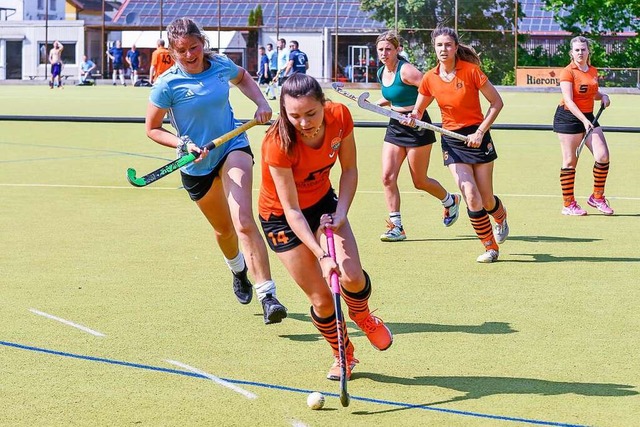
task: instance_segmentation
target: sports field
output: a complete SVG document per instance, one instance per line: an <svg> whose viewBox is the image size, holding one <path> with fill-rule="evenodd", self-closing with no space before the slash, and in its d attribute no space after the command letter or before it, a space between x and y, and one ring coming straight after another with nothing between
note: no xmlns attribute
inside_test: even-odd
<svg viewBox="0 0 640 427"><path fill-rule="evenodd" d="M289 308L289 317L281 324L265 326L257 298L248 306L238 305L231 289L231 276L215 243L210 226L181 188L177 172L143 189L131 187L124 177L129 166L144 174L172 160L172 151L147 140L142 124L0 121L0 393L2 426L522 426L640 426L640 167L640 134L606 133L612 156L606 194L616 214L608 218L585 205L591 190L593 159L585 149L578 165L576 195L589 214L585 217L562 217L559 177L560 153L557 137L550 131L492 131L499 157L495 170L495 189L508 210L511 234L500 250L500 262L487 265L474 262L482 250L465 213L452 228L442 227L440 202L412 188L406 165L401 175L402 211L408 239L399 243L379 242L387 214L379 178L383 128L356 128L361 182L350 216L360 247L363 264L372 277L374 292L370 303L396 336L392 348L378 353L351 322L349 328L359 361L350 382L351 406L342 408L336 395L339 384L324 379L333 357L309 320L309 303L272 253L271 262L280 300ZM51 90L44 86L0 86L0 114L144 117L148 88L100 86ZM550 124L560 94L504 92L505 107L496 123ZM611 95L612 105L599 119L604 126L638 126L639 95ZM453 180L442 164L437 143L429 173L453 191ZM384 121L327 88L328 97L349 104L356 121ZM239 119L251 118L251 104L234 88L231 99ZM315 390L328 396L324 410L307 409L306 396ZM263 125L248 131L257 162ZM254 185L257 197L260 170L256 166ZM431 107L434 122L440 114Z"/></svg>

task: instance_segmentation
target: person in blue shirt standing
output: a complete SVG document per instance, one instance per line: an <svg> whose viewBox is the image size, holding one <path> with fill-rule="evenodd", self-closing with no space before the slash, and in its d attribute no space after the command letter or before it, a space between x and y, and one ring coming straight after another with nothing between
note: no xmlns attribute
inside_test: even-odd
<svg viewBox="0 0 640 427"><path fill-rule="evenodd" d="M169 51L176 63L157 80L150 93L145 122L146 135L158 144L176 149L178 157L188 153L199 153L198 159L182 168L181 173L183 187L213 227L218 245L233 276L233 290L240 304L248 304L252 301L253 287L247 276L248 271L253 276L257 295L262 304L265 324L278 323L287 316L286 308L276 299L276 286L272 279L266 245L256 224L252 208L252 177L253 155L245 132L212 150L204 148L207 143L242 125L235 117L229 100L230 82L257 106L254 118L260 123L266 123L271 119L272 110L250 74L223 55L213 53L209 48L209 40L199 25L189 18L177 18L167 28ZM163 119L167 113L176 134L163 127ZM210 268L210 261L204 261L204 270Z"/></svg>
<svg viewBox="0 0 640 427"><path fill-rule="evenodd" d="M272 100L276 99L276 85L274 80L277 76L278 70L278 61L277 52L273 48L273 43L268 43L266 47L266 53L269 63L269 69L271 76L271 80L268 84L268 87L266 92L267 98Z"/></svg>
<svg viewBox="0 0 640 427"><path fill-rule="evenodd" d="M116 78L119 73L120 80L123 86L126 86L124 75L123 52L120 39L115 42L115 46L111 47L107 52L107 56L111 59L112 63L113 71L112 78L114 87L116 84Z"/></svg>
<svg viewBox="0 0 640 427"><path fill-rule="evenodd" d="M135 44L131 48L127 53L126 60L129 65L131 69L131 83L133 86L137 82L138 76L138 71L140 67L140 51L137 50Z"/></svg>
<svg viewBox="0 0 640 427"><path fill-rule="evenodd" d="M287 76L293 73L299 73L306 74L307 69L309 68L309 64L307 55L303 52L299 50L299 46L298 41L292 40L289 45L290 50L289 59L284 75Z"/></svg>

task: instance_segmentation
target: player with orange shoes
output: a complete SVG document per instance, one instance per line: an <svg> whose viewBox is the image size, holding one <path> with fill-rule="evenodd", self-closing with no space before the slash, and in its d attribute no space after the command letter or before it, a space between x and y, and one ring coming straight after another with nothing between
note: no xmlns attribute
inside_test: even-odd
<svg viewBox="0 0 640 427"><path fill-rule="evenodd" d="M332 271L339 273L342 297L348 308L349 317L362 329L373 346L381 351L390 348L394 337L382 321L371 313L368 303L372 290L370 277L362 268L356 241L347 216L356 191L358 176L353 119L347 107L342 104L327 101L319 84L314 78L304 74L295 73L283 84L280 100L280 115L267 132L262 145L262 180L259 199L260 220L267 242L311 302L311 318L314 325L332 348L335 360L327 376L331 380L340 380L336 315L331 292L328 285ZM348 379L357 361L354 356L354 347L344 326L343 332L346 354ZM332 228L334 235L337 263L329 255L326 240L323 233L324 228ZM338 198L330 180L330 171L339 159L341 169Z"/></svg>

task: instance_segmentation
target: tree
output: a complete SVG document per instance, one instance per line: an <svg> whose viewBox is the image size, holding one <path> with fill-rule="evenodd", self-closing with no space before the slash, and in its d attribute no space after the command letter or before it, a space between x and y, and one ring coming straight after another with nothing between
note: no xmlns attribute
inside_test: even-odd
<svg viewBox="0 0 640 427"><path fill-rule="evenodd" d="M553 11L555 15L555 20L560 24L562 29L574 35L582 34L597 35L601 36L607 33L615 34L630 29L638 33L640 29L640 20L636 19L640 16L640 2L629 0L544 0L546 10Z"/></svg>
<svg viewBox="0 0 640 427"><path fill-rule="evenodd" d="M636 68L640 62L640 42L637 35L640 31L640 2L627 0L545 0L545 9L554 12L557 21L563 30L569 32L572 36L585 35L593 41L592 45L591 60L593 65L600 68ZM637 37L630 37L623 41L615 41L611 43L607 52L604 47L605 36L615 35L623 32L635 32ZM613 73L618 75L618 84L627 85L633 82L631 78L628 82L620 76L626 73ZM568 52L569 48L568 44L562 48ZM617 84L609 80L607 84Z"/></svg>
<svg viewBox="0 0 640 427"><path fill-rule="evenodd" d="M437 25L455 26L455 7L457 2L458 10L457 26L460 42L474 47L480 54L483 64L490 68L484 70L492 81L500 82L506 72L513 69L514 47L514 38L510 32L513 27L514 15L514 0L407 0L398 0L398 30L408 43L408 52L412 61L420 68L425 70L434 66L436 62L430 39L431 32ZM395 1L383 0L361 0L361 10L372 13L373 18L386 24L388 28L395 28Z"/></svg>

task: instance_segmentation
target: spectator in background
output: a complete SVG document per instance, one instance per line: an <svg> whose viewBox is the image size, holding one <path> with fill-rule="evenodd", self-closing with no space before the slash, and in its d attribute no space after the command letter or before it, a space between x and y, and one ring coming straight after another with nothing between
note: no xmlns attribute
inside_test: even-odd
<svg viewBox="0 0 640 427"><path fill-rule="evenodd" d="M140 60L140 52L136 48L135 43L127 53L126 60L129 65L131 69L131 77L130 75L132 86L136 84L138 77L138 71L141 65Z"/></svg>
<svg viewBox="0 0 640 427"><path fill-rule="evenodd" d="M284 84L289 75L286 72L287 67L289 60L289 50L285 47L287 46L285 38L278 39L278 44L277 46L279 51L277 55L278 61L278 69L277 74L274 79L276 81L279 88Z"/></svg>
<svg viewBox="0 0 640 427"><path fill-rule="evenodd" d="M113 85L116 86L116 79L119 73L120 80L122 85L126 86L124 74L123 51L120 40L117 40L114 46L107 51L107 55L112 62L113 73L112 75Z"/></svg>
<svg viewBox="0 0 640 427"><path fill-rule="evenodd" d="M150 75L151 83L154 83L157 79L161 75L172 66L174 65L174 60L169 51L165 46L165 41L162 39L158 39L157 44L157 48L152 54L151 64L150 69Z"/></svg>
<svg viewBox="0 0 640 427"><path fill-rule="evenodd" d="M79 81L80 85L89 85L93 83L92 72L98 67L92 60L88 59L86 55L83 55L83 61L80 66L80 70Z"/></svg>
<svg viewBox="0 0 640 427"><path fill-rule="evenodd" d="M265 92L269 100L274 100L277 98L274 96L269 97L269 86L268 86L271 82L273 77L272 76L269 69L269 60L265 48L261 46L259 49L259 62L257 74L258 80L258 85L267 85Z"/></svg>
<svg viewBox="0 0 640 427"><path fill-rule="evenodd" d="M307 55L303 52L299 50L299 45L297 41L293 40L289 43L290 52L287 67L285 71L285 75L289 75L295 73L299 73L306 74L306 72L309 67L308 59Z"/></svg>
<svg viewBox="0 0 640 427"><path fill-rule="evenodd" d="M65 47L57 40L53 42L53 47L49 54L49 62L51 65L51 79L49 85L52 90L57 77L57 87L62 88L61 76L62 68L62 53Z"/></svg>
<svg viewBox="0 0 640 427"><path fill-rule="evenodd" d="M267 93L267 99L276 99L276 85L273 80L277 76L278 70L278 61L277 52L273 48L273 43L268 43L266 47L266 54L269 60L269 69L271 76L271 80L268 84Z"/></svg>

